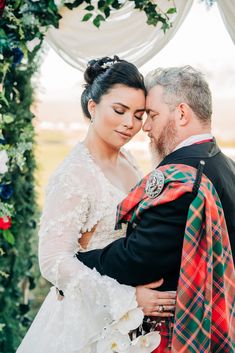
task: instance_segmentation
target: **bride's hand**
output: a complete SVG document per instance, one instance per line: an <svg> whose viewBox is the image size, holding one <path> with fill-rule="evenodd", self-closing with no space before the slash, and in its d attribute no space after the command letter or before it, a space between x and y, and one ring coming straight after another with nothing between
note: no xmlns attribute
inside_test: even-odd
<svg viewBox="0 0 235 353"><path fill-rule="evenodd" d="M145 315L150 316L167 317L171 317L175 315L173 313L175 309L176 295L176 291L157 291L152 289L162 286L163 279L160 280L146 285L140 285L136 287L136 297L138 305L143 311Z"/></svg>

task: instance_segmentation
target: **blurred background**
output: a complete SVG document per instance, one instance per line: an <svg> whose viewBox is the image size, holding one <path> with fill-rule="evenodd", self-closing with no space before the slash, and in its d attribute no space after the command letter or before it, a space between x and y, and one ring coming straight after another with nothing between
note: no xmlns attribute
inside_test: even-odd
<svg viewBox="0 0 235 353"><path fill-rule="evenodd" d="M216 5L208 8L202 3L196 1L185 20L176 34L164 48L144 66L140 67L140 71L144 74L157 67L191 65L203 71L210 85L213 96L213 132L220 146L225 153L235 159L235 122L234 118L235 104L235 47L225 27ZM37 147L36 153L39 166L37 172L38 195L39 205L43 205L45 187L52 172L76 143L84 138L88 124L82 114L80 104L80 96L83 89L83 74L65 62L49 46L45 44L40 73L34 78L37 89L36 103L34 108L36 116ZM135 155L144 172L148 172L151 167L148 151L148 139L140 132L126 147Z"/></svg>

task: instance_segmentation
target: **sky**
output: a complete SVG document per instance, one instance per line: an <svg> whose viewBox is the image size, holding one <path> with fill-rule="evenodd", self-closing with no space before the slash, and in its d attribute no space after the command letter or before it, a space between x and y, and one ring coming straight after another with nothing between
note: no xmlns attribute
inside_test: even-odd
<svg viewBox="0 0 235 353"><path fill-rule="evenodd" d="M233 133L230 126L234 121L233 113L235 110L235 46L226 29L216 4L208 9L205 4L199 0L195 0L193 5L185 20L175 35L161 51L147 63L139 69L144 74L157 67L178 66L190 64L204 72L212 90L214 99L216 127L217 131L224 127L226 134L231 137ZM41 102L54 101L78 101L81 93L83 80L83 74L76 69L72 67L61 59L55 51L46 46L39 76L38 95ZM221 113L223 116L223 122L221 119Z"/></svg>

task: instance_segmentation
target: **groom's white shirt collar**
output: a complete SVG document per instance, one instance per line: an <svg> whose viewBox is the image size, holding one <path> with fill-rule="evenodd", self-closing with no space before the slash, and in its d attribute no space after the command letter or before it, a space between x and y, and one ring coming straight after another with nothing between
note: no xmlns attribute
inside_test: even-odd
<svg viewBox="0 0 235 353"><path fill-rule="evenodd" d="M208 134L202 134L190 136L190 137L183 141L178 145L176 147L172 152L177 150L183 147L192 145L193 144L198 143L205 140L212 139L213 139L213 135L210 133L206 133Z"/></svg>

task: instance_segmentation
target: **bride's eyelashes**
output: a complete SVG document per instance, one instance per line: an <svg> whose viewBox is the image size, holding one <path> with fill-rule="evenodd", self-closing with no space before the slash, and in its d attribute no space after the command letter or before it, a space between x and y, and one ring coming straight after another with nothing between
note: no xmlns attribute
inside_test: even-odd
<svg viewBox="0 0 235 353"><path fill-rule="evenodd" d="M125 111L121 111L114 109L113 109L115 113L120 114L118 115L122 115L126 112Z"/></svg>
<svg viewBox="0 0 235 353"><path fill-rule="evenodd" d="M139 116L134 116L139 120L143 120L143 117L144 113Z"/></svg>
<svg viewBox="0 0 235 353"><path fill-rule="evenodd" d="M114 109L113 109L115 113L120 114L118 115L122 115L126 112L125 111L121 111ZM135 118L139 120L143 120L143 114L140 116L136 116L135 114Z"/></svg>

